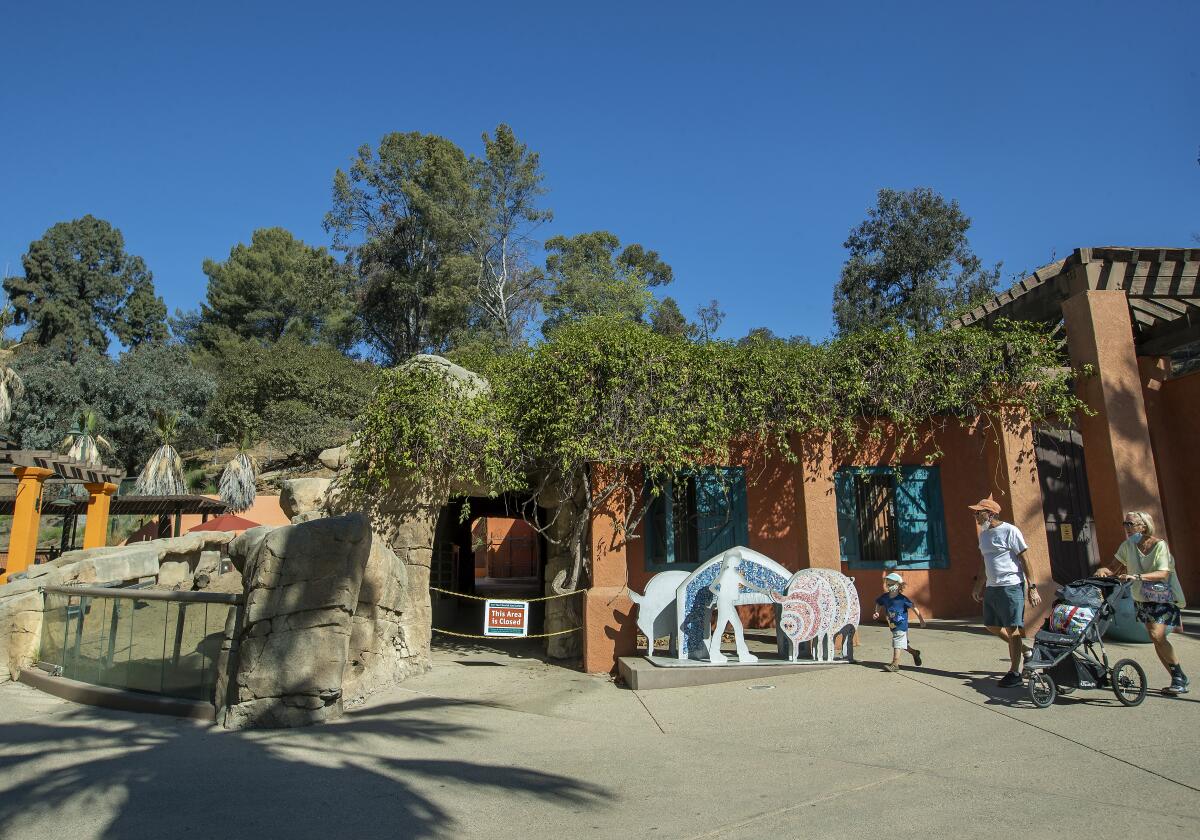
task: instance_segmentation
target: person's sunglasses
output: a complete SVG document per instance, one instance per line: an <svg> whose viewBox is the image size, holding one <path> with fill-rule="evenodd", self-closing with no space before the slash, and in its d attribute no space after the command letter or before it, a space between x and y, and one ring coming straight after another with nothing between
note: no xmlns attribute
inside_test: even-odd
<svg viewBox="0 0 1200 840"><path fill-rule="evenodd" d="M1138 523L1130 521L1125 521L1122 523L1124 527L1131 528L1137 527Z"/></svg>

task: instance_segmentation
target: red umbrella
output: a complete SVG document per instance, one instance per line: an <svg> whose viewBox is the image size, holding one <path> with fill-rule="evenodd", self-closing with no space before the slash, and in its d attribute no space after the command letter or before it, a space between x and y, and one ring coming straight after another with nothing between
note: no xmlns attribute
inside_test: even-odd
<svg viewBox="0 0 1200 840"><path fill-rule="evenodd" d="M232 514L224 514L215 517L201 524L192 527L188 532L203 531L243 531L256 527L260 524Z"/></svg>

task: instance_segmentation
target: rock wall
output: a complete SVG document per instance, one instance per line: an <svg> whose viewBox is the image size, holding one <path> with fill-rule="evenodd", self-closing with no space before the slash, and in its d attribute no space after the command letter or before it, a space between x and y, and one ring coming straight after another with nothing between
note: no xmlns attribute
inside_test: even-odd
<svg viewBox="0 0 1200 840"><path fill-rule="evenodd" d="M218 720L227 728L300 726L336 719L346 706L428 667L428 651L408 638L409 571L397 555L373 533L367 516L354 514L317 519L275 529L255 528L234 540L229 549L231 559L243 576L247 601L239 634L222 652L217 690Z"/></svg>

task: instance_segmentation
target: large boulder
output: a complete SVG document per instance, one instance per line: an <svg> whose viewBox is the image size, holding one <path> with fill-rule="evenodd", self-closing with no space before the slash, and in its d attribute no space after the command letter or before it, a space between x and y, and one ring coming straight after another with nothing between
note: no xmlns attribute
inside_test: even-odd
<svg viewBox="0 0 1200 840"><path fill-rule="evenodd" d="M351 445L344 445L327 449L319 453L318 458L323 466L336 472L349 464L351 457Z"/></svg>
<svg viewBox="0 0 1200 840"><path fill-rule="evenodd" d="M285 514L291 519L316 511L323 511L326 506L327 496L331 480L326 478L308 477L286 480L281 484L280 506Z"/></svg>
<svg viewBox="0 0 1200 840"><path fill-rule="evenodd" d="M352 628L371 551L371 531L367 519L359 513L277 528L263 534L246 533L230 551L242 554L245 602L244 619L238 638L236 662L230 674L231 651L223 651L217 690L218 718L227 728L300 726L334 719L341 715Z"/></svg>
<svg viewBox="0 0 1200 840"><path fill-rule="evenodd" d="M435 372L446 378L450 382L459 387L462 394L467 397L472 397L491 392L490 383L480 375L456 364L441 356L426 354L417 354L404 363L404 367L416 367Z"/></svg>
<svg viewBox="0 0 1200 840"><path fill-rule="evenodd" d="M43 595L35 590L0 598L0 682L17 679L21 669L28 667L36 661L41 637L43 613Z"/></svg>

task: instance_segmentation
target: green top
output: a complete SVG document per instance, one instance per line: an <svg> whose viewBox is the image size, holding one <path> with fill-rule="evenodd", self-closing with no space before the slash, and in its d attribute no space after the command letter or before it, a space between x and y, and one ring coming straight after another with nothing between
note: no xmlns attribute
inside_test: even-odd
<svg viewBox="0 0 1200 840"><path fill-rule="evenodd" d="M1169 578L1175 605L1181 608L1186 606L1185 598L1174 567L1174 561L1165 540L1158 540L1148 554L1143 554L1132 541L1127 539L1120 545L1114 557L1124 565L1129 574L1145 574L1165 570L1169 571ZM1132 589L1132 595L1135 601L1143 601L1141 586L1135 583Z"/></svg>

